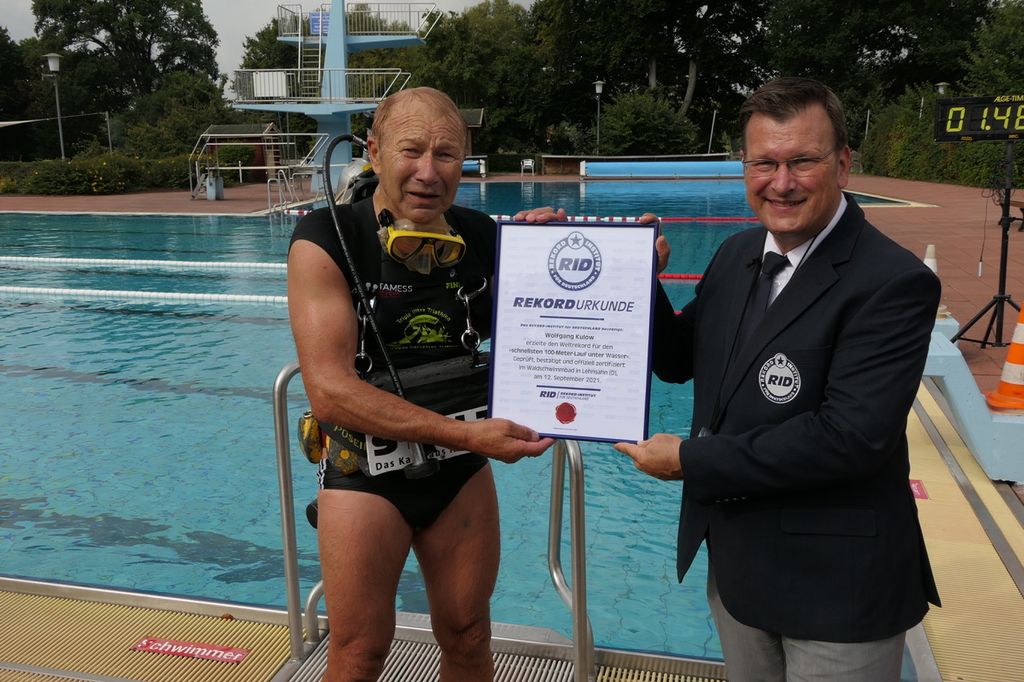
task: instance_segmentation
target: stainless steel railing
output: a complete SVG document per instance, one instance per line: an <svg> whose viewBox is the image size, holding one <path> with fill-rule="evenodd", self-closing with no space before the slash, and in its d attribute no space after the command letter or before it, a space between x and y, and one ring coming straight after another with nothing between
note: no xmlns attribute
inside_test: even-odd
<svg viewBox="0 0 1024 682"><path fill-rule="evenodd" d="M441 15L435 3L354 3L345 13L346 34L351 35L406 35L426 38L438 21ZM304 11L301 5L295 4L279 5L278 10L278 36L286 38L304 38L327 37L330 20L330 3L321 3L316 11Z"/></svg>
<svg viewBox="0 0 1024 682"><path fill-rule="evenodd" d="M274 427L277 458L278 480L284 560L285 583L291 657L295 661L304 660L315 646L314 640L308 643L303 639L302 608L300 600L298 558L291 469L290 442L291 431L288 427L287 414L287 387L293 377L300 372L298 361L293 361L281 369L274 383L273 398ZM319 639L319 631L316 627L307 637L314 634Z"/></svg>
<svg viewBox="0 0 1024 682"><path fill-rule="evenodd" d="M549 571L556 589L572 614L574 653L574 673L576 682L586 682L595 678L595 666L593 636L587 610L586 591L584 485L584 474L581 448L577 441L558 440L552 454L552 477L548 553ZM562 513L564 505L564 476L567 461L570 474L570 530L572 587L567 586L560 559L561 549Z"/></svg>
<svg viewBox="0 0 1024 682"><path fill-rule="evenodd" d="M348 35L384 35L401 36L406 35L426 38L442 16L435 3L359 3L346 10L346 27Z"/></svg>
<svg viewBox="0 0 1024 682"><path fill-rule="evenodd" d="M570 609L573 619L575 682L585 682L595 679L595 662L592 632L587 614L585 556L584 482L582 454L578 441L556 441L552 459L552 492L549 529L548 566L556 590ZM287 414L287 391L289 383L300 371L298 362L291 362L281 369L274 383L273 396L274 423L284 558L286 597L292 663L304 660L321 640L316 606L322 594L322 582L313 587L304 608L300 598L298 559L291 466L290 443L292 434ZM566 463L570 472L570 529L572 586L566 581L560 558Z"/></svg>
<svg viewBox="0 0 1024 682"><path fill-rule="evenodd" d="M237 104L297 103L324 104L378 103L389 94L404 88L412 74L397 68L381 69L246 69L235 71L234 86Z"/></svg>

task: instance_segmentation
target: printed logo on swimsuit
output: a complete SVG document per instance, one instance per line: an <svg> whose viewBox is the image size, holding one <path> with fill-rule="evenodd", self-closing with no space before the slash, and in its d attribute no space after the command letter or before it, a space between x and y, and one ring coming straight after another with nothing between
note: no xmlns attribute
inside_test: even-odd
<svg viewBox="0 0 1024 682"><path fill-rule="evenodd" d="M602 257L597 245L578 231L574 231L564 238L558 241L549 253L548 262L549 275L556 284L564 289L572 291L580 291L592 285L600 275L602 267Z"/></svg>
<svg viewBox="0 0 1024 682"><path fill-rule="evenodd" d="M785 354L779 353L770 358L761 368L758 377L759 386L764 397L775 404L783 404L791 401L798 395L801 385L801 379L799 371L794 363Z"/></svg>

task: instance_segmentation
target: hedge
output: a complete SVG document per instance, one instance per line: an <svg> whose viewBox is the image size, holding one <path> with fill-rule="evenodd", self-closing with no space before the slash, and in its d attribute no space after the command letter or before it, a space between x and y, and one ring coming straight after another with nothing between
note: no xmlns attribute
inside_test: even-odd
<svg viewBox="0 0 1024 682"><path fill-rule="evenodd" d="M50 160L30 162L0 162L0 193L12 193L50 195L90 195L113 194L151 189L189 189L189 159L187 155L158 159L139 159L115 153L93 156L76 157L69 160Z"/></svg>
<svg viewBox="0 0 1024 682"><path fill-rule="evenodd" d="M864 171L873 175L986 188L1001 187L1005 184L1005 162L1006 148L1004 142L981 142L939 143L934 140L934 116L936 93L929 85L915 89L911 88L897 101L884 108L877 116L861 149ZM1014 178L1024 178L1024 146L1014 142L1015 161Z"/></svg>

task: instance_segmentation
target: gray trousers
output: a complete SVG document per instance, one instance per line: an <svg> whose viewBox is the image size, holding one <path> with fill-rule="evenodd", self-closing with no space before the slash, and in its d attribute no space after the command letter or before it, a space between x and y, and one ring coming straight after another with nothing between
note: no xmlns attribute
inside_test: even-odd
<svg viewBox="0 0 1024 682"><path fill-rule="evenodd" d="M713 570L709 567L707 591L709 603L722 645L729 682L899 682L905 637L905 632L884 640L854 643L840 643L794 639L742 624L732 617L723 606L718 593Z"/></svg>

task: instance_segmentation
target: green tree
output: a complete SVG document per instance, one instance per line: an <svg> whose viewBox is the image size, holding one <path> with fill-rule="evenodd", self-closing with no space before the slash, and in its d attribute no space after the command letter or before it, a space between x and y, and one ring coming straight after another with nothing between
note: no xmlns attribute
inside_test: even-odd
<svg viewBox="0 0 1024 682"><path fill-rule="evenodd" d="M109 108L119 109L127 106L135 97L155 92L170 73L204 74L212 80L218 76L214 50L219 41L198 0L32 0L33 11L36 17L36 30L42 42L57 51L71 51L88 57L89 73L75 76L82 82L86 81L103 94L97 98Z"/></svg>
<svg viewBox="0 0 1024 682"><path fill-rule="evenodd" d="M863 146L864 170L875 175L991 188L1002 187L1004 182L1004 168L1005 148L1003 144L979 142L953 143L937 143L934 139L934 112L937 93L929 83L908 89L880 111ZM1014 177L1020 177L1024 170L1024 163L1018 158Z"/></svg>
<svg viewBox="0 0 1024 682"><path fill-rule="evenodd" d="M244 53L241 65L241 69L293 69L298 67L298 50L296 46L285 42L278 39L278 26L277 19L273 19L253 36L245 38L243 42Z"/></svg>
<svg viewBox="0 0 1024 682"><path fill-rule="evenodd" d="M127 129L126 152L144 159L191 152L199 137L210 125L243 122L250 119L249 115L228 108L219 87L203 75L180 72L168 74L161 89L138 100L133 110L124 116Z"/></svg>
<svg viewBox="0 0 1024 682"><path fill-rule="evenodd" d="M709 123L714 111L736 109L742 100L740 92L759 82L759 71L754 60L760 40L760 28L766 9L766 0L705 2L690 0L539 0L531 7L538 27L539 45L549 77L543 85L549 88L541 99L555 97L556 109L550 113L572 120L589 120L593 117L594 80L604 80L606 98L655 87L684 114Z"/></svg>
<svg viewBox="0 0 1024 682"><path fill-rule="evenodd" d="M30 72L26 66L23 52L20 46L11 39L6 28L0 26L0 120L20 120L29 118L30 94L28 83ZM31 153L34 145L35 132L31 123L22 125L0 128L0 158L7 160L20 159Z"/></svg>
<svg viewBox="0 0 1024 682"><path fill-rule="evenodd" d="M979 96L999 94L1007 92L1020 93L1024 74L1024 3L1020 0L1007 0L997 4L988 20L984 22L977 32L977 48L970 53L966 61L966 72L963 82L963 88L967 93Z"/></svg>
<svg viewBox="0 0 1024 682"><path fill-rule="evenodd" d="M764 63L767 77L778 75L797 75L817 78L828 84L845 103L853 147L859 147L868 109L877 111L886 103L901 96L907 88L920 83L957 82L964 74L962 55L970 53L974 33L989 12L989 0L882 0L872 3L850 3L845 0L774 0L765 23Z"/></svg>
<svg viewBox="0 0 1024 682"><path fill-rule="evenodd" d="M24 57L20 48L10 37L7 28L0 26L0 114L6 119L12 119L23 114L26 108L25 94L22 88L22 83L29 78L29 73L24 63Z"/></svg>
<svg viewBox="0 0 1024 682"><path fill-rule="evenodd" d="M605 110L602 117L601 154L606 155L641 155L690 153L696 151L696 127L665 98L652 91L645 91L618 96Z"/></svg>
<svg viewBox="0 0 1024 682"><path fill-rule="evenodd" d="M397 50L373 50L352 55L348 66L354 68L400 68L413 74L408 86L431 86L447 92L460 107L485 109L484 128L474 131L474 153L493 153L501 150L520 151L538 147L542 143L543 119L537 84L543 79L541 58L534 48L534 29L529 12L521 6L505 0L486 0L460 14L449 13L441 16L425 45Z"/></svg>

